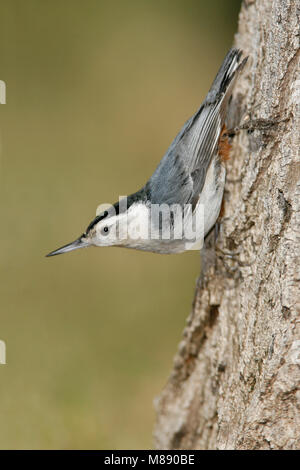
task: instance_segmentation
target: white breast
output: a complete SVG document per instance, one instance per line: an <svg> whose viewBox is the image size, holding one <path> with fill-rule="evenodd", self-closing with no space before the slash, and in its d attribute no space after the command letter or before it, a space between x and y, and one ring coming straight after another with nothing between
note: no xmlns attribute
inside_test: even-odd
<svg viewBox="0 0 300 470"><path fill-rule="evenodd" d="M213 160L208 170L204 186L197 205L196 210L200 208L200 205L202 205L204 209L204 236L208 233L215 223L219 215L224 191L226 171L223 165L221 164L220 168L216 168L216 164L215 160ZM220 172L218 176L218 185L216 185L216 172Z"/></svg>
<svg viewBox="0 0 300 470"><path fill-rule="evenodd" d="M151 219L151 213L150 206L143 203L136 203L131 206L127 214L128 229L128 235L124 240L120 241L119 245L137 249L162 253L177 253L192 249L194 245L201 248L204 237L214 225L219 215L222 201L225 182L225 168L221 165L220 169L215 167L215 161L213 160L208 170L204 186L195 210L200 221L202 220L201 230L196 235L197 241L195 244L189 239L183 238L179 240L171 240L159 238L159 230L154 237L148 235L155 233L156 228L152 233L153 225ZM216 176L218 173L218 183L216 186ZM204 220L202 218L204 212Z"/></svg>

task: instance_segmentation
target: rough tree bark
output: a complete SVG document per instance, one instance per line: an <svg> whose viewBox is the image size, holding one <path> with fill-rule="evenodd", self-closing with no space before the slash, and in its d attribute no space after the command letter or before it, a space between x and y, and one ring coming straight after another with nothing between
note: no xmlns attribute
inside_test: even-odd
<svg viewBox="0 0 300 470"><path fill-rule="evenodd" d="M157 417L155 432L156 448L164 449L300 449L300 325L299 310L300 198L299 131L300 127L299 92L299 0L245 0L242 4L235 44L249 56L249 62L235 88L233 100L234 108L241 115L249 114L251 118L280 119L278 125L251 133L243 132L234 138L231 158L227 165L227 180L225 194L225 211L217 244L223 251L239 252L232 261L223 254L206 273L203 286L198 281L192 313L188 319L168 383L156 401Z"/></svg>

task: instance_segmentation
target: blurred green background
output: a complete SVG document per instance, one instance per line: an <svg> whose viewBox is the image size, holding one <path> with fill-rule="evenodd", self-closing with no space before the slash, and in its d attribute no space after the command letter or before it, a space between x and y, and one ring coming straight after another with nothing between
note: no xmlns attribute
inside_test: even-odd
<svg viewBox="0 0 300 470"><path fill-rule="evenodd" d="M1 309L0 338L7 344L7 365L0 365L0 448L151 448L154 418L153 399L162 390L171 369L172 360L189 312L200 265L198 252L181 255L158 255L116 248L84 250L46 260L45 254L79 235L94 216L98 204L115 200L140 188L151 174L183 123L199 106L227 50L232 45L240 4L240 0L149 0L108 2L92 0L78 1L0 0L0 78L7 84L7 105L0 105L1 158L0 163L1 198L1 278L0 289Z"/></svg>

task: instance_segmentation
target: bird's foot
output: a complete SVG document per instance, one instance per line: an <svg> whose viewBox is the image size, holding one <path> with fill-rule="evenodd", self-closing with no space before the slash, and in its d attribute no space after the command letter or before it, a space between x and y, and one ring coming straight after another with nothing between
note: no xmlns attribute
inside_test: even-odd
<svg viewBox="0 0 300 470"><path fill-rule="evenodd" d="M268 130L275 126L279 125L280 123L285 122L288 118L279 119L278 115L267 119L263 118L252 119L249 115L246 121L242 124L236 127L227 130L226 135L231 138L238 134L241 130L246 130L249 134L255 131L255 130L264 131Z"/></svg>
<svg viewBox="0 0 300 470"><path fill-rule="evenodd" d="M226 258L231 260L236 263L239 267L248 267L252 266L255 260L254 259L250 262L247 263L240 260L240 256L241 252L239 250L233 251L225 251L218 247L216 247L216 255L217 253L219 259L223 260L224 262ZM230 270L236 271L239 268L235 267L230 267ZM226 266L228 267L228 265L226 262Z"/></svg>

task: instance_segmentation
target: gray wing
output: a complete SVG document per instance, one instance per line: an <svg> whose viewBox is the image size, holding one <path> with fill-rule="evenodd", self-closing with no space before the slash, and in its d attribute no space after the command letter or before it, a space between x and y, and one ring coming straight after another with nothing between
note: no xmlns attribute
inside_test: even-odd
<svg viewBox="0 0 300 470"><path fill-rule="evenodd" d="M151 202L154 204L186 204L193 199L194 188L194 183L192 177L185 164L185 163L180 154L173 151L168 154L166 154L147 185Z"/></svg>
<svg viewBox="0 0 300 470"><path fill-rule="evenodd" d="M227 55L203 104L193 117L186 123L171 145L148 183L151 201L157 204L165 203L170 204L185 204L193 202L194 198L199 195L202 190L208 168L217 151L218 142L225 118L227 103L232 91L234 81L232 79L236 73L244 65L245 60L239 65L241 52L232 48Z"/></svg>
<svg viewBox="0 0 300 470"><path fill-rule="evenodd" d="M185 204L192 203L196 195L199 195L203 187L208 166L213 156L216 152L221 129L221 120L219 112L219 104L213 106L209 105L200 109L196 116L191 119L185 126L185 131L179 140L176 138L149 181L149 185L151 202L155 204L160 204L164 203L169 204Z"/></svg>

